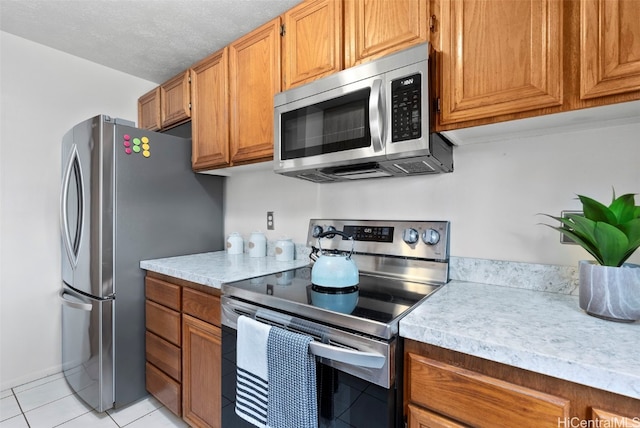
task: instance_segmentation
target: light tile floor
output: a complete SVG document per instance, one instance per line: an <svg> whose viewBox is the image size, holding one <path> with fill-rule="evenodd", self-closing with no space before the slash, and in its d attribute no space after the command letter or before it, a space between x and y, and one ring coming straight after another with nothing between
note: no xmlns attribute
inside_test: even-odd
<svg viewBox="0 0 640 428"><path fill-rule="evenodd" d="M101 413L94 412L78 398L69 387L62 373L43 378L20 386L1 391L0 422L0 428L110 428L189 427L183 421L168 410L159 402L150 395L126 407Z"/></svg>

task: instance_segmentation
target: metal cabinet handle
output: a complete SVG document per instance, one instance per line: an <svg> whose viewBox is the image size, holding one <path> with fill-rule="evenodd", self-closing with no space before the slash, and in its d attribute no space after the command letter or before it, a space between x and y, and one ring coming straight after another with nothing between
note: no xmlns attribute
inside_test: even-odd
<svg viewBox="0 0 640 428"><path fill-rule="evenodd" d="M83 302L76 300L70 300L65 297L66 296L76 297L68 293L64 290L60 290L59 297L63 305L74 309L78 309L83 310L88 312L92 311L92 304Z"/></svg>

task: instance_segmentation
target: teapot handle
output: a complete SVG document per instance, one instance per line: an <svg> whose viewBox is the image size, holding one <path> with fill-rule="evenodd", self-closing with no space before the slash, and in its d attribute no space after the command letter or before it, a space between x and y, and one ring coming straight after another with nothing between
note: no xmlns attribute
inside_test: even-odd
<svg viewBox="0 0 640 428"><path fill-rule="evenodd" d="M319 252L321 253L322 251L320 240L322 238L333 235L340 235L346 239L350 239L352 243L352 247L347 259L350 259L354 252L354 248L355 242L354 238L341 231L333 230L329 230L319 234L317 237L318 241Z"/></svg>

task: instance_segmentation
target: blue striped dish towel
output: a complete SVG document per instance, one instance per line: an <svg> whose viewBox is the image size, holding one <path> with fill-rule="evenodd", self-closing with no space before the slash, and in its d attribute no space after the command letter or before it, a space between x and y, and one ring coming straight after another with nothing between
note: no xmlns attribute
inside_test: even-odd
<svg viewBox="0 0 640 428"><path fill-rule="evenodd" d="M269 382L269 400L267 422L267 428L318 428L316 373L316 365L315 358L309 351L309 344L312 340L311 336L290 332L274 326L270 332L267 346Z"/></svg>
<svg viewBox="0 0 640 428"><path fill-rule="evenodd" d="M269 391L267 356L267 343L270 331L272 327L245 316L239 316L237 323L237 342L236 346L237 358L236 400L235 411L241 418L258 427L267 428L267 414Z"/></svg>

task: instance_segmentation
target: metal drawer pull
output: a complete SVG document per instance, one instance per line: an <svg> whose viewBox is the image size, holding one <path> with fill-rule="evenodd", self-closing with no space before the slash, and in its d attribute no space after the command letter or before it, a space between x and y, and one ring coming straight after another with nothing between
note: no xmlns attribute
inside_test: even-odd
<svg viewBox="0 0 640 428"><path fill-rule="evenodd" d="M385 357L380 354L360 351L337 347L314 341L309 343L309 349L312 354L335 361L356 366L375 368L382 368L385 362Z"/></svg>

